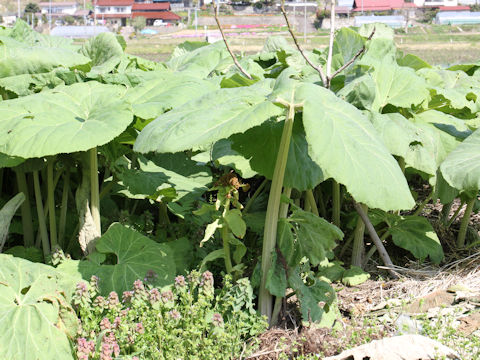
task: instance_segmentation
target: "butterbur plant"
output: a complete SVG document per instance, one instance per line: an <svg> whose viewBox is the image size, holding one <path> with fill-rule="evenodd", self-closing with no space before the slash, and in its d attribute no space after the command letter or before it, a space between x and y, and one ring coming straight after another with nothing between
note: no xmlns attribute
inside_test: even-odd
<svg viewBox="0 0 480 360"><path fill-rule="evenodd" d="M217 250L210 254L211 259L218 257L223 257L225 261L225 266L227 273L231 274L232 272L241 273L243 268L241 261L246 252L247 248L240 239L243 239L246 233L246 224L242 217L242 212L243 206L239 201L239 189L248 190L249 184L242 184L234 173L231 172L222 176L211 190L217 192L217 197L215 205L205 205L199 210L194 212L197 216L212 211L215 213L213 222L207 225L204 237L200 245L201 246L213 236L219 228L223 245L223 252ZM235 267L232 263L232 253L230 245L234 246L233 257Z"/></svg>
<svg viewBox="0 0 480 360"><path fill-rule="evenodd" d="M187 276L177 276L172 286L161 288L153 287L140 280L136 280L131 291L125 291L119 299L118 293L112 292L106 297L100 296L96 285L97 279L93 278L91 283L79 283L73 301L78 315L81 320L81 326L75 341L76 358L80 360L143 359L204 359L208 358L231 359L240 353L248 340L266 329L267 323L253 310L253 292L248 279L240 279L234 285L227 274L222 289L215 290L213 274L208 271L202 273L194 271ZM254 341L247 348L253 349Z"/></svg>

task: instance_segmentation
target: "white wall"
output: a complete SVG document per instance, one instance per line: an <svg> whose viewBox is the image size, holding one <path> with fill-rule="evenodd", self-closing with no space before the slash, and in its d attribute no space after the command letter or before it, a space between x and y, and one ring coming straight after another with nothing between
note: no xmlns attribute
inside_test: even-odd
<svg viewBox="0 0 480 360"><path fill-rule="evenodd" d="M52 14L59 14L74 15L77 10L77 5L65 6L59 6L52 2L51 9ZM42 6L41 9L41 13L44 14L49 14L50 12L50 6Z"/></svg>
<svg viewBox="0 0 480 360"><path fill-rule="evenodd" d="M457 6L458 4L458 0L432 0L434 1L426 0L414 0L414 3L418 6L420 7L425 6Z"/></svg>
<svg viewBox="0 0 480 360"><path fill-rule="evenodd" d="M131 14L131 6L95 6L95 12L97 15L100 14Z"/></svg>

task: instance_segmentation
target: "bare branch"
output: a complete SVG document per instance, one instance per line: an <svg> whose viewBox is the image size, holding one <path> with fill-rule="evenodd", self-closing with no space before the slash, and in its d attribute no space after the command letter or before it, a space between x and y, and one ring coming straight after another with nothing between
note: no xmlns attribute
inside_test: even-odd
<svg viewBox="0 0 480 360"><path fill-rule="evenodd" d="M328 53L326 66L327 80L327 84L325 85L328 89L330 87L331 73L331 67L333 52L333 45L335 34L335 0L331 0L331 6L330 27L329 49Z"/></svg>
<svg viewBox="0 0 480 360"><path fill-rule="evenodd" d="M214 18L219 29L224 42L226 46L227 50L232 58L233 62L243 75L247 77L248 79L252 80L251 76L240 64L233 53L228 43L218 18L217 11L217 5L215 0L212 0L213 7L214 13Z"/></svg>
<svg viewBox="0 0 480 360"><path fill-rule="evenodd" d="M393 264L381 240L375 230L368 216L360 205L354 201L354 206L359 215L364 223L368 231L373 242L377 248L380 256L383 262L388 269L389 273L395 278L398 278L398 275L392 270Z"/></svg>
<svg viewBox="0 0 480 360"><path fill-rule="evenodd" d="M354 62L355 62L357 58L365 52L366 48L365 44L351 59L337 70L330 76L329 81L329 82L337 75L344 70ZM371 40L375 32L375 27L372 32L368 38L367 39L367 40Z"/></svg>
<svg viewBox="0 0 480 360"><path fill-rule="evenodd" d="M293 31L289 21L284 7L285 1L286 0L282 0L281 7L281 11L285 19L288 30L298 50L305 60L312 68L318 72L323 83L326 87L327 82L327 78L323 72L321 65L317 66L310 61L300 46L296 37Z"/></svg>

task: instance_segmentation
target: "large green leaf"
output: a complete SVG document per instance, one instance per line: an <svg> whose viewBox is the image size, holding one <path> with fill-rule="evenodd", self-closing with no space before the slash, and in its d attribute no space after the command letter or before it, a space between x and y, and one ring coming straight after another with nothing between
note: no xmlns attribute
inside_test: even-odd
<svg viewBox="0 0 480 360"><path fill-rule="evenodd" d="M36 48L10 47L4 45L0 45L0 78L24 74L36 74L49 72L58 67L63 67L73 69L79 67L85 67L90 63L90 59L78 53L69 50L58 48L34 47Z"/></svg>
<svg viewBox="0 0 480 360"><path fill-rule="evenodd" d="M204 165L197 164L193 161L186 158L185 154L181 153L175 154L161 154L154 157L150 160L143 158L139 158L140 169L132 169L124 171L120 176L124 185L129 192L120 191L129 197L138 198L148 198L159 201L164 200L168 201L175 200L179 200L185 197L192 198L197 198L208 190L207 186L212 180L209 168Z"/></svg>
<svg viewBox="0 0 480 360"><path fill-rule="evenodd" d="M277 297L284 297L288 285L285 267L281 265L283 264L276 258L278 257L277 253L272 253L272 265L269 269L267 276L266 287L269 292L273 295Z"/></svg>
<svg viewBox="0 0 480 360"><path fill-rule="evenodd" d="M26 260L7 255L0 254L0 325L2 332L0 339L0 359L11 360L30 360L73 359L69 341L65 333L56 326L59 321L59 307L58 300L64 296L60 293L62 289L58 280L59 275L52 268L42 264L33 263Z"/></svg>
<svg viewBox="0 0 480 360"><path fill-rule="evenodd" d="M317 322L324 319L323 318L330 309L336 298L335 292L331 285L326 282L319 280L315 280L314 283L309 286L305 284L300 273L298 267L292 271L288 279L290 287L296 291L296 295L300 302L300 308L303 321L312 321ZM324 303L323 308L318 304Z"/></svg>
<svg viewBox="0 0 480 360"><path fill-rule="evenodd" d="M248 87L220 89L193 100L160 116L145 127L139 135L133 149L139 152L176 152L194 148L205 147L233 134L242 132L254 126L259 125L271 117L280 115L283 111L266 99L271 90L269 81L263 81Z"/></svg>
<svg viewBox="0 0 480 360"><path fill-rule="evenodd" d="M469 136L472 132L465 121L448 114L434 110L429 110L415 115L415 119L425 123L430 124L436 129L441 130L440 134L447 152L449 152L455 148L458 144L458 142L452 144L452 137L455 139L459 139L463 140Z"/></svg>
<svg viewBox="0 0 480 360"><path fill-rule="evenodd" d="M81 52L92 60L92 66L93 66L88 75L93 76L100 74L108 73L115 69L122 59L124 52L122 47L113 33L108 32L104 32L88 40L83 46Z"/></svg>
<svg viewBox="0 0 480 360"><path fill-rule="evenodd" d="M106 85L95 82L90 82L58 87L52 90L12 100L0 102L0 152L10 155L28 158L88 150L96 146L103 145L122 133L133 119L131 106L123 97L125 90L122 86Z"/></svg>
<svg viewBox="0 0 480 360"><path fill-rule="evenodd" d="M405 56L401 56L397 58L397 64L404 67L409 67L415 70L416 71L423 68L431 68L431 65L415 55L411 54L406 54Z"/></svg>
<svg viewBox="0 0 480 360"><path fill-rule="evenodd" d="M187 41L185 42L180 44L176 46L171 55L171 59L178 57L183 56L204 46L208 46L209 44L208 42L196 41Z"/></svg>
<svg viewBox="0 0 480 360"><path fill-rule="evenodd" d="M375 98L376 92L376 86L370 74L365 74L354 79L350 82L345 85L337 94L338 97L344 100L353 105L359 109L370 109Z"/></svg>
<svg viewBox="0 0 480 360"><path fill-rule="evenodd" d="M412 123L399 113L394 113L382 114L374 112L369 113L371 122L381 137L384 143L392 154L406 158L408 153L410 152L412 143L420 142L421 140L419 134L420 130Z"/></svg>
<svg viewBox="0 0 480 360"><path fill-rule="evenodd" d="M5 204L0 210L0 252L1 252L5 243L8 233L10 224L13 217L18 209L25 199L25 195L22 193L18 193Z"/></svg>
<svg viewBox="0 0 480 360"><path fill-rule="evenodd" d="M336 245L336 240L340 240L344 237L342 231L334 225L319 217L310 212L303 211L301 208L294 207L292 214L287 220L296 224L295 230L297 237L296 247L300 257L307 257L312 265L316 266L326 259L327 253L334 249ZM284 254L287 258L291 258L291 254Z"/></svg>
<svg viewBox="0 0 480 360"><path fill-rule="evenodd" d="M268 121L261 125L250 129L244 133L231 136L233 150L243 155L245 158L250 159L250 165L252 169L270 179L272 179L277 155L279 150L280 143L284 122ZM323 174L320 168L310 157L308 153L308 147L301 119L297 119L294 123L290 145L287 164L285 171L284 186L295 188L301 191L312 189L321 182L323 181Z"/></svg>
<svg viewBox="0 0 480 360"><path fill-rule="evenodd" d="M99 259L103 259L95 274L100 278L99 285L102 294L107 294L112 291L119 293L131 289L133 282L138 279L143 280L148 272L153 271L156 275L155 279L153 283L158 286L164 286L172 283L176 274L176 270L173 251L166 245L157 243L139 233L120 224L114 223L107 231L96 243L96 251ZM116 264L102 264L105 260L105 256L111 254L115 255Z"/></svg>
<svg viewBox="0 0 480 360"><path fill-rule="evenodd" d="M218 89L213 83L190 76L179 73L174 74L166 72L162 72L164 76L145 82L138 86L129 90L126 96L133 105L134 114L138 117L145 119L152 119L171 109L183 104L195 98L197 98L205 94Z"/></svg>
<svg viewBox="0 0 480 360"><path fill-rule="evenodd" d="M0 153L0 168L14 167L24 162L26 160L24 159L19 157L15 157L9 156L5 154Z"/></svg>
<svg viewBox="0 0 480 360"><path fill-rule="evenodd" d="M408 165L431 175L435 175L438 168L449 152L451 152L458 145L458 141L452 136L442 130L438 129L438 125L443 123L444 125L448 124L449 119L454 117L434 111L428 111L415 115L411 120L419 130L420 144L411 145L411 150L405 160Z"/></svg>
<svg viewBox="0 0 480 360"><path fill-rule="evenodd" d="M432 226L426 218L418 216L406 216L404 217L399 217L390 228L389 231L391 233L393 241L396 245L409 251L418 259L423 260L428 256L435 263L440 263L444 256L442 247L438 238Z"/></svg>
<svg viewBox="0 0 480 360"><path fill-rule="evenodd" d="M470 191L476 193L480 188L480 130L477 130L465 140L454 150L448 155L441 165L440 168L444 178L451 186L459 190Z"/></svg>
<svg viewBox="0 0 480 360"><path fill-rule="evenodd" d="M395 44L392 39L386 38L377 38L375 35L374 38L366 44L366 52L362 55L361 59L357 63L358 65L362 65L368 68L374 68L381 67L382 62L388 62L392 64L392 66L396 65L396 48ZM368 34L363 36L369 36Z"/></svg>
<svg viewBox="0 0 480 360"><path fill-rule="evenodd" d="M398 107L409 108L414 105L418 105L425 101L429 100L429 92L424 79L416 75L415 71L410 68L397 66L399 65L387 60L381 62L372 73L372 77L376 85L376 96L372 106L372 110L378 111L388 104L390 104Z"/></svg>
<svg viewBox="0 0 480 360"><path fill-rule="evenodd" d="M435 111L428 111L415 116L415 118L409 120L398 113L381 114L375 113L370 113L370 118L372 123L379 133L383 141L392 154L403 157L408 166L434 176L440 163L451 149L456 146L455 141L451 136L438 129L427 121L437 119L440 123L442 116L447 117L449 116Z"/></svg>
<svg viewBox="0 0 480 360"><path fill-rule="evenodd" d="M18 96L26 96L40 91L46 88L53 88L59 85L63 85L64 81L57 75L56 70L47 73L33 74L25 74L0 78L0 87L7 91L15 93Z"/></svg>
<svg viewBox="0 0 480 360"><path fill-rule="evenodd" d="M210 45L198 47L192 51L177 52L177 56L171 58L167 63L168 67L176 71L181 71L200 78L204 78L211 74L216 69L226 62L233 65L233 62L223 42L218 42Z"/></svg>
<svg viewBox="0 0 480 360"><path fill-rule="evenodd" d="M357 266L351 266L350 269L344 271L342 275L342 283L347 286L356 286L366 281L370 278L370 275L361 268Z"/></svg>
<svg viewBox="0 0 480 360"><path fill-rule="evenodd" d="M358 29L359 34L365 37L369 37L374 31L373 39L385 39L393 41L395 33L391 26L381 23L370 23L368 24L364 24Z"/></svg>
<svg viewBox="0 0 480 360"><path fill-rule="evenodd" d="M331 177L340 183L344 184L355 199L373 208L380 208L386 210L410 209L415 205L406 181L397 163L379 138L377 133L370 122L358 109L338 98L331 92L319 86L312 84L304 84L297 89L296 102L303 102L303 122L309 147L309 154L313 161L317 163L323 171L325 178Z"/></svg>
<svg viewBox="0 0 480 360"><path fill-rule="evenodd" d="M422 69L417 73L425 79L430 89L434 90L436 95L441 95L448 101L450 108L459 109L468 108L474 112L478 111L478 106L475 100L480 94L480 82L474 77L469 76L462 71L452 71L441 69Z"/></svg>
<svg viewBox="0 0 480 360"><path fill-rule="evenodd" d="M228 139L222 139L215 143L211 151L208 151L208 156L205 162L212 161L217 161L221 165L230 167L234 169L242 177L246 179L254 176L258 173L253 170L250 165L249 160L244 157L236 151L232 149L232 141Z"/></svg>
<svg viewBox="0 0 480 360"><path fill-rule="evenodd" d="M29 47L38 47L61 48L68 49L73 51L77 50L78 46L73 45L73 39L61 37L46 35L40 33L31 28L31 26L24 21L20 19L18 19L15 24L8 36L11 38L23 43Z"/></svg>
<svg viewBox="0 0 480 360"><path fill-rule="evenodd" d="M355 31L351 29L347 28L342 28L338 30L335 36L335 40L333 46L333 50L332 65L334 69L338 69L353 58L363 47L365 43L365 39L359 34Z"/></svg>

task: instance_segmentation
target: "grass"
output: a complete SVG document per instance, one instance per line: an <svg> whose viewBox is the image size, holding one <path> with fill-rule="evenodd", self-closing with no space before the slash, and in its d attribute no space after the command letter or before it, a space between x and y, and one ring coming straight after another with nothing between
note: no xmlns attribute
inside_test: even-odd
<svg viewBox="0 0 480 360"><path fill-rule="evenodd" d="M448 65L462 63L477 62L480 58L480 31L480 27L476 26L462 27L463 33L457 27L443 26L437 26L430 28L412 28L407 35L401 31L397 30L396 41L398 48L405 53L411 53L418 56L433 65ZM139 37L127 41L127 52L156 61L166 61L175 47L185 41L205 41L203 29L198 31L198 37L188 38L176 38L165 36ZM230 37L229 42L236 53L256 53L262 48L266 38L272 33L286 37L293 46L293 42L285 31L278 27L263 29L237 29L227 30L235 33L246 32L255 33L255 35ZM307 35L306 43L302 34L298 34L299 43L306 49L321 48L328 46L328 35L324 33L316 33Z"/></svg>

